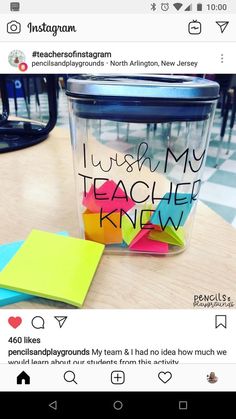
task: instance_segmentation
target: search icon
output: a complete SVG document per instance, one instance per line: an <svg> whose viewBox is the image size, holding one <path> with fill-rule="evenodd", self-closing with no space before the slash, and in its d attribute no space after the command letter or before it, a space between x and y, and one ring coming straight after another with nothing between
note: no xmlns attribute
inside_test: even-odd
<svg viewBox="0 0 236 419"><path fill-rule="evenodd" d="M73 382L76 384L78 384L75 379L76 377L74 372L72 371L66 371L64 374L64 379L65 381L70 383Z"/></svg>

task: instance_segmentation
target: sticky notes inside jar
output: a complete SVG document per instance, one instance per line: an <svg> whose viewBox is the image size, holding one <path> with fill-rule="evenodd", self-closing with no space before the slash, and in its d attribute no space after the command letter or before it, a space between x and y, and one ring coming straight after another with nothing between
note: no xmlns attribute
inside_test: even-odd
<svg viewBox="0 0 236 419"><path fill-rule="evenodd" d="M159 228L160 229L155 229L150 232L148 237L152 240L155 240L178 246L184 246L185 244L185 239L184 230L181 226L176 230L172 227L171 226L167 226L164 231Z"/></svg>
<svg viewBox="0 0 236 419"><path fill-rule="evenodd" d="M122 235L125 242L129 245L135 237L149 220L150 220L151 215L152 205L150 204L151 205L146 205L144 206L140 209L136 209L130 214L127 213L123 215L121 221L122 231Z"/></svg>
<svg viewBox="0 0 236 419"><path fill-rule="evenodd" d="M151 218L151 222L155 225L159 225L164 231L167 226L171 226L177 229L184 225L189 215L192 208L193 203L193 199L191 194L176 193L172 194L168 193L164 195Z"/></svg>
<svg viewBox="0 0 236 419"><path fill-rule="evenodd" d="M93 213L88 210L86 210L83 214L84 227L86 240L90 240L96 242L108 245L109 244L119 244L123 242L122 233L120 226L120 212L105 213L99 212L101 213Z"/></svg>
<svg viewBox="0 0 236 419"><path fill-rule="evenodd" d="M164 254L168 253L168 248L169 250L168 244L163 242L159 242L154 240L149 239L148 235L150 231L146 229L142 229L139 233L131 243L129 247L131 250L136 251L140 251L152 253L157 253Z"/></svg>
<svg viewBox="0 0 236 419"><path fill-rule="evenodd" d="M118 211L122 209L124 211L129 211L135 204L133 200L125 193L125 188L123 183L121 181L117 184L112 180L106 180L98 189L92 185L87 193L84 192L84 195L82 203L90 212L97 213L102 209L103 213L108 213L114 211ZM121 190L121 182L123 186Z"/></svg>

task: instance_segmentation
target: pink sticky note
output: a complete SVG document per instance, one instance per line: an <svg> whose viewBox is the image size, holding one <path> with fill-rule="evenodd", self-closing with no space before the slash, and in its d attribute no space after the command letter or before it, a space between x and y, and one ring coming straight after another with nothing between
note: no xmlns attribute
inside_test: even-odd
<svg viewBox="0 0 236 419"><path fill-rule="evenodd" d="M139 232L134 238L130 244L130 248L131 248L135 245L142 239L146 236L148 236L148 234L153 230L144 228L139 231Z"/></svg>
<svg viewBox="0 0 236 419"><path fill-rule="evenodd" d="M145 228L147 229L142 229L133 240L130 245L129 247L131 250L152 252L166 254L164 253L168 253L168 245L167 243L155 241L148 238L148 236L152 230ZM151 228L151 224L147 224L150 226Z"/></svg>
<svg viewBox="0 0 236 419"><path fill-rule="evenodd" d="M108 213L114 211L120 211L121 209L127 212L135 205L134 201L129 197L127 195L124 190L119 187L117 189L117 185L113 180L108 180L100 187L96 189L97 196L95 196L95 191L93 185L91 187L89 191L83 199L83 205L91 212L96 213L101 211L101 207L104 213Z"/></svg>
<svg viewBox="0 0 236 419"><path fill-rule="evenodd" d="M167 243L159 242L152 240L148 239L147 235L145 236L134 244L133 246L131 243L130 248L131 250L138 251L158 253L164 254L168 253L168 245Z"/></svg>

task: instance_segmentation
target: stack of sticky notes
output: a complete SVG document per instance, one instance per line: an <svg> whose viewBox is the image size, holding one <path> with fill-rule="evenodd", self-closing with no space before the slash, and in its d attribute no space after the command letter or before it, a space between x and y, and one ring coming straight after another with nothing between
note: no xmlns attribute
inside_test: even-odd
<svg viewBox="0 0 236 419"><path fill-rule="evenodd" d="M74 305L78 307L82 306L90 286L103 252L104 248L102 244L74 238L54 234L37 230L33 230L25 241L19 245L18 249L14 256L0 273L0 287L19 293L23 293L46 298L60 301Z"/></svg>
<svg viewBox="0 0 236 419"><path fill-rule="evenodd" d="M5 267L15 255L16 253L20 248L24 242L23 240L15 242L0 245L0 271L2 271ZM27 294L9 290L8 289L0 288L0 306L4 306L9 304L13 304L22 301L28 300L33 298L34 296ZM59 235L68 236L68 232L60 232Z"/></svg>
<svg viewBox="0 0 236 419"><path fill-rule="evenodd" d="M17 241L19 242L15 242L7 244L0 245L0 270L1 272L4 268L10 261L11 260L22 245L24 241ZM34 298L32 297L34 296L25 294L15 291L11 291L7 289L0 288L0 306L2 306L15 303Z"/></svg>

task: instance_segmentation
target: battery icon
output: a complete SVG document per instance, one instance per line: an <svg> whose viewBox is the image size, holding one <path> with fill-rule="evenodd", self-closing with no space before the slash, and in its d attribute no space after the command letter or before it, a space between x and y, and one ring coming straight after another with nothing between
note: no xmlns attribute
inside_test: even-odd
<svg viewBox="0 0 236 419"><path fill-rule="evenodd" d="M197 6L197 11L202 11L203 10L203 6L202 3L198 3Z"/></svg>

